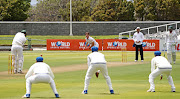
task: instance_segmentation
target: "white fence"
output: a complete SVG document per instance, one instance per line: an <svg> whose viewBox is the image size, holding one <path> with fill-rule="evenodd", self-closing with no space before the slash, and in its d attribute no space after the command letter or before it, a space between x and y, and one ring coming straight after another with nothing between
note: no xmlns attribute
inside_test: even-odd
<svg viewBox="0 0 180 99"><path fill-rule="evenodd" d="M167 32L168 30L168 26L175 24L175 28L177 31L179 27L180 28L179 26L178 28L178 24L180 24L180 21L176 22L175 22L167 24L155 26L141 29L139 30L146 30L149 32L147 33L149 36L150 32L150 28L151 29L157 28L156 29L157 34L159 32L159 28L162 27L167 27L165 28L167 29L163 30ZM132 38L131 33L136 32L136 30L131 30L133 31L128 31L119 33L119 38L121 38L123 34L129 34L129 38Z"/></svg>

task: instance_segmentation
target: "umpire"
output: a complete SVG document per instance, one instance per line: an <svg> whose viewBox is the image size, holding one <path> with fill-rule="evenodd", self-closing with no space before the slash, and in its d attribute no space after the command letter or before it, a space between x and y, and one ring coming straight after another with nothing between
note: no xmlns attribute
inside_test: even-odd
<svg viewBox="0 0 180 99"><path fill-rule="evenodd" d="M133 38L135 45L136 49L136 53L135 62L138 61L138 49L140 48L141 61L143 62L144 58L143 57L143 50L142 45L144 38L143 32L142 34L140 31L140 27L137 27L136 30L137 32L134 33Z"/></svg>

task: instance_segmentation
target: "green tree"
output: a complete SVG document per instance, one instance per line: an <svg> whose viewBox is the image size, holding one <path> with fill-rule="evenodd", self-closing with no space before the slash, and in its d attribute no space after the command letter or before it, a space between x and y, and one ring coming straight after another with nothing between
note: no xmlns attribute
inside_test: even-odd
<svg viewBox="0 0 180 99"><path fill-rule="evenodd" d="M134 1L135 9L135 16L137 20L142 20L140 21L147 20L152 20L150 21L159 20L157 21L166 20L180 20L179 15L180 17L180 7L179 0L136 0Z"/></svg>
<svg viewBox="0 0 180 99"><path fill-rule="evenodd" d="M28 16L27 12L30 7L30 0L1 0L0 3L1 1L0 8L0 20L5 21L22 21L26 20Z"/></svg>
<svg viewBox="0 0 180 99"><path fill-rule="evenodd" d="M75 21L92 21L91 17L90 19L91 13L94 7L98 2L97 1L99 0L72 0L72 20ZM60 9L59 13L60 12L62 14L63 20L69 21L70 17L70 3L68 2L65 9ZM88 19L85 19L86 18Z"/></svg>
<svg viewBox="0 0 180 99"><path fill-rule="evenodd" d="M28 20L39 21L69 21L70 19L70 0L42 0L44 1L39 1L39 2L36 6L32 7L30 11L29 10L30 18L29 16ZM91 17L91 12L93 8L97 3L98 0L72 0L72 15L73 21L82 21L82 20L86 21L91 20L90 15ZM87 18L89 19L84 19Z"/></svg>
<svg viewBox="0 0 180 99"><path fill-rule="evenodd" d="M35 5L37 6L32 6L29 12L28 12L30 17L26 20L29 21L60 21L62 20L61 16L59 12L59 10L64 8L67 3L67 0L39 0L38 4Z"/></svg>
<svg viewBox="0 0 180 99"><path fill-rule="evenodd" d="M180 3L179 5L180 2L177 0L167 0L167 20L180 20Z"/></svg>
<svg viewBox="0 0 180 99"><path fill-rule="evenodd" d="M120 2L117 3L120 4L118 7L117 13L121 13L117 16L118 18L117 22L118 21L131 21L135 20L134 17L134 11L135 9L133 3L130 1L123 0Z"/></svg>
<svg viewBox="0 0 180 99"><path fill-rule="evenodd" d="M131 1L127 2L126 0L101 0L99 4L93 9L92 16L91 16L94 21L113 21L128 20L134 20L134 7L132 2Z"/></svg>
<svg viewBox="0 0 180 99"><path fill-rule="evenodd" d="M157 19L157 15L156 12L157 14L156 10L156 6L155 1L157 0L144 0L145 6L145 20L149 20L153 21Z"/></svg>
<svg viewBox="0 0 180 99"><path fill-rule="evenodd" d="M166 0L157 0L156 3L156 7L157 13L156 11L157 15L157 20L167 20L167 4Z"/></svg>
<svg viewBox="0 0 180 99"><path fill-rule="evenodd" d="M128 0L72 0L72 17L73 21L129 21L138 20L143 21L170 20L180 20L180 0L133 0L133 2ZM29 12L28 12L30 17L26 20L31 21L69 21L70 19L70 0L39 0L39 3L35 6L31 7ZM4 2L1 2L1 4L0 9L2 14L0 17L2 20L2 16L6 15L7 9L9 5L7 5L4 0ZM18 1L19 0L8 0L12 2ZM5 4L6 4L5 8L4 6Z"/></svg>
<svg viewBox="0 0 180 99"><path fill-rule="evenodd" d="M145 5L144 0L135 0L134 2L135 10L135 14L136 20L144 21L145 13Z"/></svg>

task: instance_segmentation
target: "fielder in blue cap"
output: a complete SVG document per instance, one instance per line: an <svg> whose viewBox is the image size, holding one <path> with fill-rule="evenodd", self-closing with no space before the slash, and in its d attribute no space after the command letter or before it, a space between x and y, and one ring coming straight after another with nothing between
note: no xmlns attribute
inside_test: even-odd
<svg viewBox="0 0 180 99"><path fill-rule="evenodd" d="M37 57L36 60L38 62L43 62L43 57Z"/></svg>
<svg viewBox="0 0 180 99"><path fill-rule="evenodd" d="M26 94L23 96L21 97L26 98L30 98L31 90L31 88L32 84L37 83L45 83L50 84L51 87L53 91L56 98L59 98L60 97L57 91L55 83L53 79L54 79L54 75L49 65L43 62L43 58L41 54L41 57L37 57L36 59L36 63L32 65L25 76L26 80Z"/></svg>
<svg viewBox="0 0 180 99"><path fill-rule="evenodd" d="M98 47L94 46L91 48L92 52L98 52Z"/></svg>
<svg viewBox="0 0 180 99"><path fill-rule="evenodd" d="M98 47L94 46L92 47L91 48L92 52L98 52ZM96 76L98 78L100 71L99 69L98 72L97 70L95 74Z"/></svg>
<svg viewBox="0 0 180 99"><path fill-rule="evenodd" d="M155 51L154 54L156 56L161 56L161 52L159 51Z"/></svg>
<svg viewBox="0 0 180 99"><path fill-rule="evenodd" d="M98 51L98 47L93 46L91 49L92 51L92 53L87 56L88 69L85 77L84 87L84 91L81 93L86 94L88 94L88 87L90 83L90 79L91 79L94 73L98 73L95 71L100 70L106 81L109 88L110 94L114 94L114 91L112 87L111 78L109 77L107 67L105 58L104 54L103 54L99 52Z"/></svg>
<svg viewBox="0 0 180 99"><path fill-rule="evenodd" d="M167 77L168 81L171 86L171 92L175 92L175 86L173 82L172 76L170 75L172 70L172 66L165 57L161 56L161 52L159 51L155 51L154 53L155 57L151 60L151 74L149 76L150 89L146 91L149 92L155 92L155 87L154 80L157 76L161 75L161 77L160 80L161 80L163 76L162 75L162 74L165 74Z"/></svg>

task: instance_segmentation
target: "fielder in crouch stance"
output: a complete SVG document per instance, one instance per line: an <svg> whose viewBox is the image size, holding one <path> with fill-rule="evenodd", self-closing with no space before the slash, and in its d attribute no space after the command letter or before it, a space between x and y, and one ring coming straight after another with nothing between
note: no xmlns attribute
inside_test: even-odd
<svg viewBox="0 0 180 99"><path fill-rule="evenodd" d="M173 81L171 74L170 76L172 69L172 65L168 62L166 58L161 56L161 52L159 51L155 51L154 53L155 57L151 60L151 74L149 76L150 89L146 91L149 92L155 92L155 88L154 79L158 76L162 74L166 74L168 81L171 86L171 91L174 92L175 92L175 87ZM154 68L157 67L156 69Z"/></svg>
<svg viewBox="0 0 180 99"><path fill-rule="evenodd" d="M22 30L22 31L17 33L14 38L12 44L11 50L11 54L12 54L16 57L12 57L16 59L12 59L12 62L14 66L14 73L16 74L17 73L21 73L22 75L23 64L24 60L23 53L23 46L25 43L27 39L26 38L26 30ZM18 63L19 67L18 69L17 65Z"/></svg>
<svg viewBox="0 0 180 99"><path fill-rule="evenodd" d="M90 80L95 72L98 70L99 70L101 71L103 75L106 80L107 84L109 87L110 93L113 94L114 94L114 91L112 87L111 79L108 74L107 65L106 67L106 62L105 58L103 54L98 52L98 48L94 46L94 47L91 48L92 52L93 53L89 54L87 58L88 62L88 68L85 78L84 89L83 94L87 94L88 92L88 88L90 81Z"/></svg>
<svg viewBox="0 0 180 99"><path fill-rule="evenodd" d="M86 39L85 37L86 42L85 46L83 50L89 45L89 49L90 49L94 46L97 46L95 47L99 48L99 45L94 38L90 37L90 33L88 32L84 33L86 34ZM100 71L99 69L95 74L97 78L98 78Z"/></svg>
<svg viewBox="0 0 180 99"><path fill-rule="evenodd" d="M166 35L166 39L167 53L167 57L169 62L172 63L171 56L173 60L174 65L176 61L176 49L175 48L178 40L177 35L175 31L172 31L172 26L169 26L168 28L169 30Z"/></svg>
<svg viewBox="0 0 180 99"><path fill-rule="evenodd" d="M36 63L31 66L29 70L25 76L26 80L26 94L22 97L25 98L30 98L31 88L32 83L49 83L54 93L56 98L59 98L60 97L56 89L56 87L55 83L53 79L54 79L54 75L49 66L48 64L47 66L47 64L43 62L43 58L41 57L37 57L36 59Z"/></svg>

